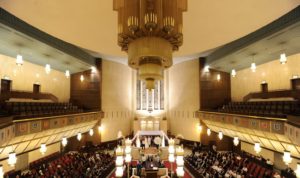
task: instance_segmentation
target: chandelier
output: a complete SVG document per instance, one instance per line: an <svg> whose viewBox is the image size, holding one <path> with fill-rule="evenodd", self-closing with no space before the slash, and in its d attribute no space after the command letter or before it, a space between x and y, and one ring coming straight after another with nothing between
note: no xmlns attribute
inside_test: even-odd
<svg viewBox="0 0 300 178"><path fill-rule="evenodd" d="M161 80L163 76L163 69L172 66L172 52L177 51L183 42L182 28L183 20L182 13L187 10L187 0L114 0L113 9L118 11L118 44L122 49L128 53L128 63L130 67L138 70L139 79L145 81L147 89L154 89L155 84L155 80Z"/></svg>

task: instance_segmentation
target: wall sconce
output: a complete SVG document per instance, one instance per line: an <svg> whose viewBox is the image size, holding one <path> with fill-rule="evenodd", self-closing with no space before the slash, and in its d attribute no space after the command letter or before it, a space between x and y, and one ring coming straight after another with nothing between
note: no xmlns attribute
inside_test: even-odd
<svg viewBox="0 0 300 178"><path fill-rule="evenodd" d="M294 75L293 74L292 79L298 79L300 77L298 75Z"/></svg>
<svg viewBox="0 0 300 178"><path fill-rule="evenodd" d="M80 75L80 81L83 82L84 80L84 76L82 75Z"/></svg>
<svg viewBox="0 0 300 178"><path fill-rule="evenodd" d="M221 75L219 74L217 74L217 80L220 81L221 79Z"/></svg>

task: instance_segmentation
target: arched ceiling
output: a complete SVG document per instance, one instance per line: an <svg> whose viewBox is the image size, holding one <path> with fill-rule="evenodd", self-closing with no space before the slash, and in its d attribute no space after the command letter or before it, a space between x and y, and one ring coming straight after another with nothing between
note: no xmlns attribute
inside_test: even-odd
<svg viewBox="0 0 300 178"><path fill-rule="evenodd" d="M33 0L0 0L0 6L28 23L50 34L63 40L99 54L106 58L110 57L115 59L122 60L126 60L126 53L122 52L120 48L117 44L117 12L112 10L112 0L53 0L49 1ZM228 0L224 1L212 0L188 0L188 11L184 13L184 43L178 52L175 53L175 62L184 58L193 58L206 51L216 48L246 35L258 29L282 16L300 4L300 0Z"/></svg>

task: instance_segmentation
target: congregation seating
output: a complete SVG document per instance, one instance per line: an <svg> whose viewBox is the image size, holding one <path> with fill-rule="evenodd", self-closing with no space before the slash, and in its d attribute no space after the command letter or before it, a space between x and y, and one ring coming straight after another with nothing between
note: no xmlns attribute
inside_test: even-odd
<svg viewBox="0 0 300 178"><path fill-rule="evenodd" d="M219 112L238 114L249 115L268 117L273 117L284 118L288 115L299 115L300 111L300 103L297 101L261 101L257 102L232 102L218 109Z"/></svg>
<svg viewBox="0 0 300 178"><path fill-rule="evenodd" d="M232 177L261 178L265 178L272 177L273 173L274 175L273 170L262 166L251 161L249 159L232 152L223 152L205 151L201 151L203 152L198 152L185 157L185 164L188 169L197 177Z"/></svg>
<svg viewBox="0 0 300 178"><path fill-rule="evenodd" d="M84 111L71 103L48 102L47 102L6 102L1 106L2 110L6 112L6 114L15 116L15 118L34 117L49 116L65 114L70 114L83 112Z"/></svg>
<svg viewBox="0 0 300 178"><path fill-rule="evenodd" d="M58 158L53 160L51 155L47 161L45 161L46 158L40 161L37 161L31 165L29 170L25 170L21 172L15 173L14 172L13 177L25 177L23 178L36 177L42 178L59 177L69 178L78 177L107 177L114 168L114 157L107 153L102 150L99 150L95 152L87 152L82 150L79 152L69 152ZM8 173L4 176L13 176Z"/></svg>
<svg viewBox="0 0 300 178"><path fill-rule="evenodd" d="M55 152L55 153L49 155L37 160L32 162L29 164L29 168L32 169L39 166L40 165L45 164L50 161L52 161L59 158L61 155L59 152Z"/></svg>

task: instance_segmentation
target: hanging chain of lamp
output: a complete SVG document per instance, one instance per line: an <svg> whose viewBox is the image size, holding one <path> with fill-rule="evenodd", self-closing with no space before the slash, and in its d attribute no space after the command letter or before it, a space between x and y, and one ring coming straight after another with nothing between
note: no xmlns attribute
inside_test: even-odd
<svg viewBox="0 0 300 178"><path fill-rule="evenodd" d="M163 70L173 65L172 56L172 52L177 51L183 42L182 25L183 27L183 12L187 10L187 0L114 0L113 7L114 10L118 11L118 44L122 49L128 53L128 63L130 67L138 70L139 79L146 81L146 89L154 89L155 85L154 84L156 80L161 80L163 77Z"/></svg>

